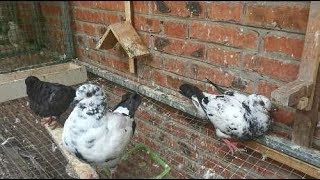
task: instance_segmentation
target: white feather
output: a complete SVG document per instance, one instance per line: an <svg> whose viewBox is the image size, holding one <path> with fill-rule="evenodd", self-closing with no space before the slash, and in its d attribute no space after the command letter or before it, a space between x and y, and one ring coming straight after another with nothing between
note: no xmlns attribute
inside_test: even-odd
<svg viewBox="0 0 320 180"><path fill-rule="evenodd" d="M109 167L116 165L129 142L133 134L132 124L133 122L129 117L119 113L107 112L103 96L93 96L91 97L82 99L70 114L64 125L62 140L64 147L69 151L74 153L79 152L87 162L102 163L109 159L115 159L108 162ZM126 112L124 108L118 108L117 111L122 112Z"/></svg>

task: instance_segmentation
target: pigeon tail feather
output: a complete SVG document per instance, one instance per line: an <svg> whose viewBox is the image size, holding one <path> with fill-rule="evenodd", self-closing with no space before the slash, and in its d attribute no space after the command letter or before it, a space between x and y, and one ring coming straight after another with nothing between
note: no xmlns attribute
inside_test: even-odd
<svg viewBox="0 0 320 180"><path fill-rule="evenodd" d="M227 90L224 89L220 87L216 84L211 81L207 78L206 77L207 82L208 82L212 85L222 94L224 94Z"/></svg>
<svg viewBox="0 0 320 180"><path fill-rule="evenodd" d="M142 97L137 93L131 93L129 92L122 96L122 98L121 102L116 105L113 109L113 112L118 112L128 116L130 116L130 118L134 118L133 117L135 113L135 112L141 103Z"/></svg>

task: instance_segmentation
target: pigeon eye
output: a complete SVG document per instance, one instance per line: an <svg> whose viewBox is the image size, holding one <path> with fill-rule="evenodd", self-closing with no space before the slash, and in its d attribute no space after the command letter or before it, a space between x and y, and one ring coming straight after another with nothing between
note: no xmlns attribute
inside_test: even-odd
<svg viewBox="0 0 320 180"><path fill-rule="evenodd" d="M262 106L265 106L265 103L262 101L261 101L258 103Z"/></svg>
<svg viewBox="0 0 320 180"><path fill-rule="evenodd" d="M93 94L89 92L87 93L86 94L87 97L91 97L92 95Z"/></svg>

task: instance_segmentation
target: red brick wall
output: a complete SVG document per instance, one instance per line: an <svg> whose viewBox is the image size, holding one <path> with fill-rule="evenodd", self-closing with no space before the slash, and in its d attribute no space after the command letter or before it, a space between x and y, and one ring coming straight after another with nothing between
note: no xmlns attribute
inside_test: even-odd
<svg viewBox="0 0 320 180"><path fill-rule="evenodd" d="M270 97L270 93L278 87L296 79L302 54L310 2L265 2L246 2L242 1L224 2L212 1L187 3L187 1L170 2L164 1L138 1L133 3L134 15L134 26L149 49L151 53L150 57L138 60L137 75L130 75L127 60L120 48L115 48L111 50L95 50L96 43L110 24L124 20L124 1L103 1L99 2L71 1L72 17L76 55L80 60L97 63L110 71L151 86L155 84L176 91L182 82L191 82L210 92L214 91L212 87L205 82L206 77L221 85L248 93L259 93ZM276 121L290 128L292 125L294 114L286 110L282 110L275 114ZM281 133L290 139L290 133Z"/></svg>

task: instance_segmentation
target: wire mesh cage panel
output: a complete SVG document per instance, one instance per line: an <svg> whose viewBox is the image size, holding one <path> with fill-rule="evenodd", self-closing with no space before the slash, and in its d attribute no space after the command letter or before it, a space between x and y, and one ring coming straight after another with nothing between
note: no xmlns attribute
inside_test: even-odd
<svg viewBox="0 0 320 180"><path fill-rule="evenodd" d="M306 174L274 160L248 147L239 146L244 150L231 155L227 146L222 143L215 137L214 129L211 124L194 117L147 97L143 97L142 102L137 111L135 117L137 128L133 141L135 143L141 142L147 145L159 155L171 168L170 173L165 178L208 178L212 179L231 178L247 178L251 179L262 178L314 178ZM112 107L121 100L121 96L130 90L103 79L99 78L94 78L91 82L101 85L105 90L108 97L108 106ZM149 176L152 174L157 175L157 171L148 166L145 169ZM137 161L133 160L127 163L129 169ZM134 174L133 177L146 177L145 174ZM187 129L186 133L182 133L183 126ZM130 177L127 173L124 177Z"/></svg>
<svg viewBox="0 0 320 180"><path fill-rule="evenodd" d="M1 141L0 150L0 178L18 179L23 178L23 179L36 178L38 179L43 178L47 179L54 178L64 178L71 179L66 170L67 161L57 147L44 127L40 125L40 118L33 114L28 107L28 102L27 98L14 100L5 102L0 104L0 143Z"/></svg>
<svg viewBox="0 0 320 180"><path fill-rule="evenodd" d="M284 164L278 162L254 150L247 147L239 147L245 150L231 155L226 145L222 144L214 135L214 129L210 123L204 122L194 117L149 98L143 97L142 102L135 114L135 120L137 125L135 133L128 150L130 150L135 144L143 143L159 156L171 169L164 177L172 179L181 178L209 178L213 179L224 178L248 178L252 179L261 178L313 178L305 173L294 169ZM46 130L40 124L40 118L33 113L28 106L28 98L17 99L0 104L0 148L0 178L70 178L66 160ZM115 175L116 178L148 178L158 176L164 169L141 150L130 154L128 152L126 157L120 162ZM110 110L121 100L121 96L130 90L115 84L109 81L89 75L89 82L100 85L104 90L107 96L107 105ZM61 116L61 120L66 120L71 111L71 108Z"/></svg>
<svg viewBox="0 0 320 180"><path fill-rule="evenodd" d="M44 65L58 63L62 61L66 61L73 56L72 38L68 8L68 2L47 2L25 1L0 1L0 73L4 73Z"/></svg>

